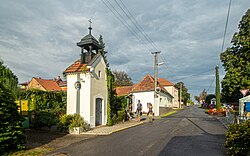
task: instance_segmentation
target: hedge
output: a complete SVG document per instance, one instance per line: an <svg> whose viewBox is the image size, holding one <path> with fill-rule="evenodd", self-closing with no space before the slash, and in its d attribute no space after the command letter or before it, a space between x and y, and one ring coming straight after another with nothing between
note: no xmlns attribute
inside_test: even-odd
<svg viewBox="0 0 250 156"><path fill-rule="evenodd" d="M229 125L229 128L226 134L226 140L225 147L228 148L228 154L231 155L249 155L250 149L250 120L248 120L244 123Z"/></svg>

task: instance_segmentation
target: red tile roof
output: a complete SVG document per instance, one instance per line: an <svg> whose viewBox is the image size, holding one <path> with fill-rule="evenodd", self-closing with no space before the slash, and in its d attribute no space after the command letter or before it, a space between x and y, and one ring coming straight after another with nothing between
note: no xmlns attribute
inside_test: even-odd
<svg viewBox="0 0 250 156"><path fill-rule="evenodd" d="M132 92L150 91L154 91L154 79L151 75L147 74L143 79L143 80L133 86L119 87L116 88L116 92L118 96L127 95ZM165 82L161 84L159 81L158 87L160 87L162 91L172 96L167 90L163 87L165 83L170 81L166 81L166 79L163 80L165 81L161 81L161 82Z"/></svg>
<svg viewBox="0 0 250 156"><path fill-rule="evenodd" d="M75 61L72 65L71 65L63 72L64 74L78 72L88 71L90 69L87 68L87 64L82 64L81 65L80 60Z"/></svg>
<svg viewBox="0 0 250 156"><path fill-rule="evenodd" d="M116 91L117 96L121 96L128 95L132 90L134 86L122 86L124 87L119 87L115 88L115 93Z"/></svg>
<svg viewBox="0 0 250 156"><path fill-rule="evenodd" d="M61 90L60 86L56 83L57 82L53 80L49 80L38 78L33 78L47 91L61 91Z"/></svg>
<svg viewBox="0 0 250 156"><path fill-rule="evenodd" d="M142 81L141 81L137 84L135 86L132 90L132 92L147 91L154 91L154 79L151 75L147 74L143 79Z"/></svg>
<svg viewBox="0 0 250 156"><path fill-rule="evenodd" d="M162 78L159 78L158 81L159 84L163 86L174 86L174 83L171 82L166 79Z"/></svg>

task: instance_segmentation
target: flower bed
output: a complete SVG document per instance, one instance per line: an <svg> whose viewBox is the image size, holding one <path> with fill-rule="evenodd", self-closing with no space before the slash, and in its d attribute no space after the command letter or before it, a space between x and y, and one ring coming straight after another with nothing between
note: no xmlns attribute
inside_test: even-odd
<svg viewBox="0 0 250 156"><path fill-rule="evenodd" d="M222 116L226 116L226 109L220 108L221 109L212 108L208 110L208 114L213 115Z"/></svg>

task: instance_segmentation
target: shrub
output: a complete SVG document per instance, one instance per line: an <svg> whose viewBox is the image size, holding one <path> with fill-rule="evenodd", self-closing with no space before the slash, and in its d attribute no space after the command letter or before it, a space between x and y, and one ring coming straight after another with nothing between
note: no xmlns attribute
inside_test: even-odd
<svg viewBox="0 0 250 156"><path fill-rule="evenodd" d="M57 126L58 129L63 132L68 132L70 123L71 123L73 116L74 115L68 115L64 114L66 115L61 116L59 120L59 122Z"/></svg>
<svg viewBox="0 0 250 156"><path fill-rule="evenodd" d="M118 111L117 114L118 114L117 117L117 122L125 121L126 115L125 110L120 110L122 111Z"/></svg>
<svg viewBox="0 0 250 156"><path fill-rule="evenodd" d="M44 110L42 111L37 111L35 114L35 118L32 124L36 128L47 127L51 128L51 126L55 125L59 122L59 118L56 113L55 111L51 110Z"/></svg>
<svg viewBox="0 0 250 156"><path fill-rule="evenodd" d="M117 116L118 115L114 114L112 116L112 125L111 126L117 123Z"/></svg>
<svg viewBox="0 0 250 156"><path fill-rule="evenodd" d="M20 150L24 148L25 147L24 145L26 141L24 130L22 127L21 121L22 119L20 115L18 114L17 107L16 103L14 101L14 97L11 91L5 87L0 83L0 155L5 155L11 151Z"/></svg>
<svg viewBox="0 0 250 156"><path fill-rule="evenodd" d="M86 131L90 130L90 127L88 123L78 114L73 114L75 115L65 115L61 116L58 126L58 127L61 131L68 132L68 130L73 128L76 127L80 127L84 130L82 131Z"/></svg>
<svg viewBox="0 0 250 156"><path fill-rule="evenodd" d="M230 125L228 130L226 134L227 139L226 140L225 147L228 148L228 154L231 155L245 155L249 154L250 150L250 120L247 120L245 123L237 124Z"/></svg>
<svg viewBox="0 0 250 156"><path fill-rule="evenodd" d="M67 96L65 92L54 92L38 90L28 90L24 92L23 91L21 95L20 96L21 99L24 99L29 100L30 110L33 111L41 111L50 109L53 110L60 109L64 110L65 113L66 109L66 105L67 101L66 96Z"/></svg>

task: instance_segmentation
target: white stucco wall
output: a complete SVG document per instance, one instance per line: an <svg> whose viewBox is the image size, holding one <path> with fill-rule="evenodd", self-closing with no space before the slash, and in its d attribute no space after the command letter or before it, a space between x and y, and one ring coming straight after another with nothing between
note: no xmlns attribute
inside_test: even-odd
<svg viewBox="0 0 250 156"><path fill-rule="evenodd" d="M172 103L173 100L171 99L173 99L170 95L162 93L159 93L159 106L162 107L172 107L173 104Z"/></svg>
<svg viewBox="0 0 250 156"><path fill-rule="evenodd" d="M76 110L77 100L77 91L74 86L76 81L79 81L81 84L81 89L79 90L80 94L80 109L79 111L81 116L89 123L90 123L90 107L88 103L90 103L90 75L83 73L74 73L76 74L71 74L67 75L67 114L73 114L77 112Z"/></svg>
<svg viewBox="0 0 250 156"><path fill-rule="evenodd" d="M85 120L89 123L91 123L90 112L90 104L89 106L90 100L90 92L91 88L90 85L91 77L89 73L82 73L81 75L80 73L81 86L82 86L80 90L80 114L84 119Z"/></svg>
<svg viewBox="0 0 250 156"><path fill-rule="evenodd" d="M133 97L132 111L135 112L136 112L137 104L139 99L141 101L143 109L141 110L144 112L148 112L147 103L152 103L153 105L153 110L156 116L160 115L159 114L159 107L172 107L172 97L168 94L162 93L161 91L158 95L158 97L155 102L154 95L154 91L150 91L146 92L140 92L132 93Z"/></svg>
<svg viewBox="0 0 250 156"><path fill-rule="evenodd" d="M141 92L133 93L133 102L132 111L135 112L136 112L136 111L138 100L140 100L142 104L143 109L142 110L143 112L147 112L148 111L147 107L147 103L151 103L154 104L154 91L150 91L148 92Z"/></svg>
<svg viewBox="0 0 250 156"><path fill-rule="evenodd" d="M178 89L174 87L173 86L174 90L174 96L173 94L174 98L173 107L175 107L179 108L179 100L178 102L179 98L179 94L178 96L179 92Z"/></svg>
<svg viewBox="0 0 250 156"><path fill-rule="evenodd" d="M74 114L76 111L76 92L77 92L74 86L75 82L77 81L77 77L76 74L71 74L67 75L67 114Z"/></svg>
<svg viewBox="0 0 250 156"><path fill-rule="evenodd" d="M77 112L76 110L77 106L77 91L75 88L75 82L78 81L81 83L80 96L80 111L79 109L80 114L84 119L86 121L90 124L91 127L95 127L95 112L96 98L101 98L102 100L102 120L101 125L105 125L107 121L107 88L106 71L106 66L104 61L102 57L101 57L90 67L93 69L92 73L88 72L84 73L78 73L68 74L67 77L67 114L73 114ZM99 78L99 74L100 72L100 76Z"/></svg>
<svg viewBox="0 0 250 156"><path fill-rule="evenodd" d="M179 107L178 96L178 89L176 87L172 86L164 86L164 87L174 98L173 97L171 104L172 102L172 107Z"/></svg>

